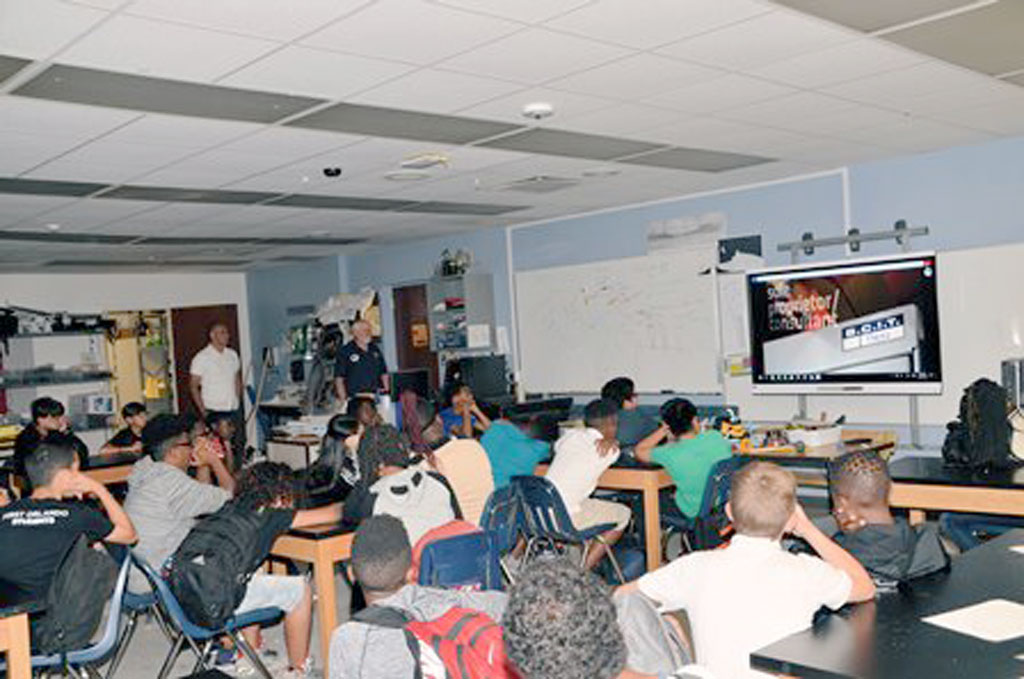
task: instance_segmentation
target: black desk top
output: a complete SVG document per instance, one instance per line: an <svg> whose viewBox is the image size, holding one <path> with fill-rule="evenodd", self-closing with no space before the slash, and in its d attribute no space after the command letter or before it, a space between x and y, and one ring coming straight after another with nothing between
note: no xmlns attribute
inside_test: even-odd
<svg viewBox="0 0 1024 679"><path fill-rule="evenodd" d="M323 524L301 528L292 528L286 534L292 536L306 539L317 540L324 540L348 533L352 533L356 530L357 526L349 524L343 521L336 522L338 523Z"/></svg>
<svg viewBox="0 0 1024 679"><path fill-rule="evenodd" d="M91 470L103 469L133 464L142 456L140 454L123 452L121 453L100 454L90 455L86 469ZM12 458L4 461L0 468L0 472L9 473L13 473L14 465Z"/></svg>
<svg viewBox="0 0 1024 679"><path fill-rule="evenodd" d="M871 679L902 679L912 677L932 679L999 679L1024 677L1024 662L1014 657L1024 653L1024 636L1001 643L992 643L923 622L920 618L997 598L1024 603L1024 555L1010 551L1009 546L1024 545L1024 530L1015 530L967 553L955 560L951 571L919 580L905 590L880 596L875 602L851 606L838 615L826 615L818 619L812 629L789 637L751 654L751 666L756 669L814 679L864 678Z"/></svg>
<svg viewBox="0 0 1024 679"><path fill-rule="evenodd" d="M1003 488L1012 488L1024 490L1024 467L1010 470L982 473L947 467L940 457L909 456L889 463L890 474L894 482L908 482L940 485L985 486Z"/></svg>

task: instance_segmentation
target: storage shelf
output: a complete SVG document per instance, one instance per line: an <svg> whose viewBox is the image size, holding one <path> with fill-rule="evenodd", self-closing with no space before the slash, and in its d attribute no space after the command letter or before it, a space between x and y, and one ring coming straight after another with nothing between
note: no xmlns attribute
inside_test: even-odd
<svg viewBox="0 0 1024 679"><path fill-rule="evenodd" d="M95 329L93 330L72 330L48 332L18 333L7 338L10 339L29 339L53 337L93 336L96 335L105 335L106 331L102 329Z"/></svg>
<svg viewBox="0 0 1024 679"><path fill-rule="evenodd" d="M72 371L53 371L55 372L24 374L0 374L0 389L29 388L39 386L49 386L84 383L108 380L114 375L108 371L90 371L86 372Z"/></svg>

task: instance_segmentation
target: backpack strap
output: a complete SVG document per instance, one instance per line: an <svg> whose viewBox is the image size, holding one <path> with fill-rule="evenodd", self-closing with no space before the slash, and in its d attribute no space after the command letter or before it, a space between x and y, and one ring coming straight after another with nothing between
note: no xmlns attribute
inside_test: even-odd
<svg viewBox="0 0 1024 679"><path fill-rule="evenodd" d="M401 630L404 634L407 646L412 656L415 668L413 679L423 679L420 661L420 647L418 638L405 627L414 620L404 611L396 607L371 605L351 616L352 621L383 628Z"/></svg>

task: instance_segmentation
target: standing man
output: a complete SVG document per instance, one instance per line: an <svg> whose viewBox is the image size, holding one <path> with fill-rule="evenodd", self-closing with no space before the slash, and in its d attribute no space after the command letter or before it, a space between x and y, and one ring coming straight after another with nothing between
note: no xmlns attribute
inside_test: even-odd
<svg viewBox="0 0 1024 679"><path fill-rule="evenodd" d="M390 379L382 351L372 340L372 330L368 321L356 320L351 327L353 338L338 351L335 369L335 390L340 402L345 404L349 397L364 393L375 394L379 391L388 391L390 387Z"/></svg>
<svg viewBox="0 0 1024 679"><path fill-rule="evenodd" d="M208 332L209 344L193 357L190 368L190 390L193 401L202 418L207 419L214 413L226 415L236 422L236 431L232 443L234 451L236 469L241 467L241 454L244 449L244 420L241 409L242 380L240 359L237 353L229 347L230 333L225 323L218 321L211 325Z"/></svg>

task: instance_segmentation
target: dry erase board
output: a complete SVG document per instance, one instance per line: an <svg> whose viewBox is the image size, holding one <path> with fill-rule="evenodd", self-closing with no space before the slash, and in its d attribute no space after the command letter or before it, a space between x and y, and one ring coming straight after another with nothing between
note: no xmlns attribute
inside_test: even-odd
<svg viewBox="0 0 1024 679"><path fill-rule="evenodd" d="M669 390L688 393L721 393L714 278L704 273L716 263L717 252L714 244L693 249L677 250L652 255L516 273L516 303L523 386L527 392L596 392L611 376L631 375L642 393Z"/></svg>

